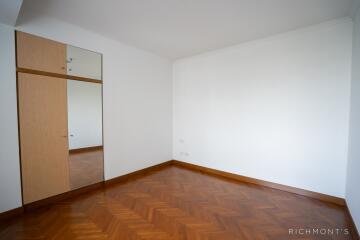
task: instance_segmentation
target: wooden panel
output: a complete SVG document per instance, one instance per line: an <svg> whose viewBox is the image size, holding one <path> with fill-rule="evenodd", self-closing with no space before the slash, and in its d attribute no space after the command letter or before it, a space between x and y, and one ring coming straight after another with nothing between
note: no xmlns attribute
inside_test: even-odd
<svg viewBox="0 0 360 240"><path fill-rule="evenodd" d="M23 193L23 200L25 204L51 196L62 193L69 190L68 142L67 133L67 81L51 77L22 73L18 73L19 120L20 126L20 140Z"/></svg>
<svg viewBox="0 0 360 240"><path fill-rule="evenodd" d="M17 50L17 67L23 68L43 71L62 74L67 74L66 65L66 46L65 44L43 38L29 34L21 32L16 32Z"/></svg>
<svg viewBox="0 0 360 240"><path fill-rule="evenodd" d="M69 75L54 73L47 72L36 70L29 69L23 68L19 68L18 66L17 71L18 72L20 72L34 74L40 75L53 77L66 79L67 80L74 80L93 83L102 84L102 81L100 80L93 79L81 77Z"/></svg>

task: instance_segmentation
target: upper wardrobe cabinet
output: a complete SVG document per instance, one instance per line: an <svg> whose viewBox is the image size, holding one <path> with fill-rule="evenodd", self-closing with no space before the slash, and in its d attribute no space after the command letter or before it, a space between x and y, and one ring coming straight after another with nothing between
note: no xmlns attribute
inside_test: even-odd
<svg viewBox="0 0 360 240"><path fill-rule="evenodd" d="M67 71L68 75L83 77L99 80L103 79L102 78L102 55L98 53L87 50L69 45L67 45Z"/></svg>
<svg viewBox="0 0 360 240"><path fill-rule="evenodd" d="M63 74L67 74L66 63L66 45L58 42L43 38L29 34L21 32L16 32L17 50L17 67L22 68L47 72Z"/></svg>
<svg viewBox="0 0 360 240"><path fill-rule="evenodd" d="M96 80L102 80L102 55L98 53L47 39L22 32L16 32L17 50L17 67L22 69L42 71L44 72L60 74L72 76L86 78Z"/></svg>

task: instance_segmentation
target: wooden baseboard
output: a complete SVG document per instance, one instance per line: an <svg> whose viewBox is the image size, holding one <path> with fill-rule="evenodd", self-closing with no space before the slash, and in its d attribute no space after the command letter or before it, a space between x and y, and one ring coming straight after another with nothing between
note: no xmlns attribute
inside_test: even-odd
<svg viewBox="0 0 360 240"><path fill-rule="evenodd" d="M105 181L105 186L107 186L118 183L123 182L130 180L132 180L135 178L140 177L148 173L153 171L158 170L167 166L173 165L172 160L170 160L162 163L145 168L134 172L110 179Z"/></svg>
<svg viewBox="0 0 360 240"><path fill-rule="evenodd" d="M26 212L40 207L44 207L66 199L77 196L81 194L95 190L104 187L108 187L116 183L119 183L134 179L135 178L140 177L150 172L163 168L172 164L172 161L169 161L162 163L142 169L128 174L104 181L87 186L77 189L44 199L33 202L25 205L21 207L4 212L0 214L0 220L6 219L20 215Z"/></svg>
<svg viewBox="0 0 360 240"><path fill-rule="evenodd" d="M171 160L163 163L148 167L128 174L104 181L87 186L77 189L44 199L40 200L27 204L23 205L25 212L34 209L45 206L50 205L63 200L77 196L81 194L95 190L101 188L110 186L110 185L135 179L136 177L140 177L148 173L161 168L171 165Z"/></svg>
<svg viewBox="0 0 360 240"><path fill-rule="evenodd" d="M345 208L349 217L350 232L353 239L356 240L360 240L359 232L356 226L346 202L345 199L316 192L314 192L303 189L292 187L276 183L266 181L254 178L244 176L222 171L193 164L177 160L170 160L171 164L177 166L211 175L215 176L229 179L241 182L244 182L259 185L264 187L268 187L304 196L339 205Z"/></svg>
<svg viewBox="0 0 360 240"><path fill-rule="evenodd" d="M354 240L360 240L360 237L359 232L356 226L353 218L350 211L346 201L345 202L345 207L349 217L349 223L351 226L351 227L350 231L352 236Z"/></svg>
<svg viewBox="0 0 360 240"><path fill-rule="evenodd" d="M22 214L24 211L28 211L32 209L48 205L97 189L103 187L110 187L114 184L124 182L138 178L149 173L171 165L181 167L211 175L241 182L245 182L275 189L289 192L332 203L343 206L347 208L345 200L341 198L301 189L284 185L248 177L222 171L201 166L176 160L171 160L152 166L127 174L111 179L98 183L68 192L51 197L28 204L27 204L22 207L5 212L0 214L0 219ZM351 219L354 229L357 231L352 219Z"/></svg>
<svg viewBox="0 0 360 240"><path fill-rule="evenodd" d="M238 181L254 184L280 190L297 194L320 200L327 202L333 203L341 206L345 206L345 199L320 193L310 191L306 190L285 185L279 184L258 179L244 176L231 173L214 169L201 166L181 161L177 160L173 160L170 162L174 165L179 166L190 169L209 174L216 176L222 177Z"/></svg>
<svg viewBox="0 0 360 240"><path fill-rule="evenodd" d="M177 160L172 160L169 162L173 165L186 168L192 170L215 176L229 179L241 182L244 182L272 188L284 191L289 192L308 197L320 200L326 202L333 203L344 207L349 217L350 232L353 239L356 240L360 240L359 232L356 226L349 209L345 200L345 199L337 197L310 191L289 186L270 182L235 174L227 172L209 168L193 164Z"/></svg>
<svg viewBox="0 0 360 240"><path fill-rule="evenodd" d="M23 214L24 210L24 209L22 206L14 209L13 209L0 213L0 222L3 221L5 221L16 216Z"/></svg>
<svg viewBox="0 0 360 240"><path fill-rule="evenodd" d="M76 189L60 194L53 196L40 200L30 203L24 205L23 207L25 212L34 209L52 204L69 198L74 197L87 192L101 188L104 186L104 181L87 186Z"/></svg>
<svg viewBox="0 0 360 240"><path fill-rule="evenodd" d="M103 150L103 146L94 146L90 147L87 147L75 149L70 149L69 152L70 154L81 153L94 151Z"/></svg>

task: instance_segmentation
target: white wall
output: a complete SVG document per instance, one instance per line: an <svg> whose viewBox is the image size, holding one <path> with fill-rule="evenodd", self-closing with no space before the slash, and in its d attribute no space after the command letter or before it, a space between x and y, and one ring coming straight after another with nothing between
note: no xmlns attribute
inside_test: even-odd
<svg viewBox="0 0 360 240"><path fill-rule="evenodd" d="M172 156L172 136L171 79L171 64L168 60L147 52L134 48L66 23L45 17L37 17L24 20L20 19L18 29L27 32L104 54L103 55L103 74L104 150L105 179L109 179L150 166L169 160Z"/></svg>
<svg viewBox="0 0 360 240"><path fill-rule="evenodd" d="M174 158L222 170L342 197L344 193L347 151L350 80L351 22L345 19L240 45L177 61L174 65L173 107L174 111ZM87 49L103 53L105 180L171 159L172 119L171 63L167 60L141 50L130 47L77 27L45 17L38 17L21 23L18 29ZM8 51L14 49L12 29L1 26L1 79L1 104L7 114L1 116L2 122L8 122L1 131L1 163L0 170L1 212L21 205L17 140L14 55Z"/></svg>
<svg viewBox="0 0 360 240"><path fill-rule="evenodd" d="M176 61L173 70L173 108L173 158L191 163L269 181L340 197L344 197L348 139L352 24L350 19L339 20L239 45Z"/></svg>
<svg viewBox="0 0 360 240"><path fill-rule="evenodd" d="M128 46L74 26L47 18L38 17L24 21L16 28L20 30L98 52L103 53L104 132L105 168L105 179L109 179L150 166L169 160L172 156L172 125L171 92L172 88L171 75L171 64L168 60L138 49ZM1 194L0 205L0 212L20 206L21 202L20 189L16 116L16 100L14 50L14 34L12 29L1 26L1 52L0 56L1 62L1 103L2 109L1 114L1 141L0 190Z"/></svg>
<svg viewBox="0 0 360 240"><path fill-rule="evenodd" d="M69 149L76 149L97 146L102 146L102 89L101 84L69 80L67 82L68 112L68 123Z"/></svg>
<svg viewBox="0 0 360 240"><path fill-rule="evenodd" d="M0 212L15 208L21 206L21 194L20 179L19 160L18 137L16 95L15 54L14 35L13 28L5 25L0 24L0 104L1 108L0 115L0 178Z"/></svg>
<svg viewBox="0 0 360 240"><path fill-rule="evenodd" d="M360 10L358 9L357 13L354 20L353 35L352 69L351 96L351 108L350 123L349 146L349 153L347 175L346 196L346 200L352 216L358 229L360 229L360 193L359 189L360 177Z"/></svg>
<svg viewBox="0 0 360 240"><path fill-rule="evenodd" d="M27 32L104 54L103 55L103 79L104 149L105 179L109 179L150 166L166 161L171 159L171 133L172 125L171 94L171 64L168 60L138 49L124 45L119 42L112 40L72 25L44 17L28 19L25 23L21 20L18 29Z"/></svg>

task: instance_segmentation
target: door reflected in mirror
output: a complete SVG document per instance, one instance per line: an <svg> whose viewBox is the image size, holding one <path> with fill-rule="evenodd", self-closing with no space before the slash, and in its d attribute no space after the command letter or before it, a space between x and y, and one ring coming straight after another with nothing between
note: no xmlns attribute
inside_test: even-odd
<svg viewBox="0 0 360 240"><path fill-rule="evenodd" d="M69 168L70 172L70 188L75 189L103 181L104 177L103 150L102 117L102 84L72 80L67 80L68 119Z"/></svg>

